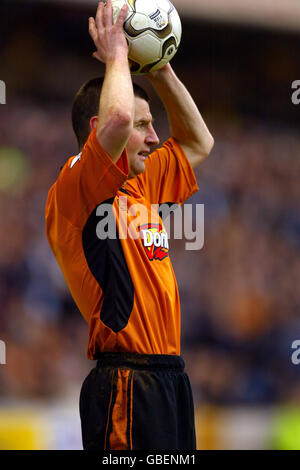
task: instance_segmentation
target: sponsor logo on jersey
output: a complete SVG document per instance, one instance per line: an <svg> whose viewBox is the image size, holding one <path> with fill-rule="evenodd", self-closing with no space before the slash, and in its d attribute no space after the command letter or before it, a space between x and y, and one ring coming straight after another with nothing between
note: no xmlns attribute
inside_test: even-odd
<svg viewBox="0 0 300 470"><path fill-rule="evenodd" d="M169 246L168 243L168 235L165 229L159 224L148 223L139 226L138 229L140 233L142 242L146 253L150 261L155 260L161 260L165 259L168 255Z"/></svg>

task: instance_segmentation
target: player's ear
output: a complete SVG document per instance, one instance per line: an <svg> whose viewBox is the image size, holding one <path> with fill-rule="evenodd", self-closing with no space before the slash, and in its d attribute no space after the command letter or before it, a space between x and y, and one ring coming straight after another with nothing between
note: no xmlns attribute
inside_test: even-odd
<svg viewBox="0 0 300 470"><path fill-rule="evenodd" d="M97 127L98 121L98 116L93 116L90 120L89 124L90 126L90 131L91 131Z"/></svg>

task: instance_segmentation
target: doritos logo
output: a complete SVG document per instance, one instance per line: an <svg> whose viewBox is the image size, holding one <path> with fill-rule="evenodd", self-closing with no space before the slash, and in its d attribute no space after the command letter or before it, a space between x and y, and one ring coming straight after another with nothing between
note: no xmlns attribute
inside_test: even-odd
<svg viewBox="0 0 300 470"><path fill-rule="evenodd" d="M168 237L167 233L161 224L155 224L147 223L149 224L144 224L138 227L140 233L144 248L149 260L162 260L168 256L168 251L169 247L168 242Z"/></svg>

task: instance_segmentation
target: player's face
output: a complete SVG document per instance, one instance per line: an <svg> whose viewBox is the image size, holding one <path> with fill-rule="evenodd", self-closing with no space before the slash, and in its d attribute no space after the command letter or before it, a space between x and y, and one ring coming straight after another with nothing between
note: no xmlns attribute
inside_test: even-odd
<svg viewBox="0 0 300 470"><path fill-rule="evenodd" d="M135 97L135 112L133 130L126 146L129 168L129 177L132 178L145 171L145 160L147 159L152 147L160 142L153 126L153 120L148 103L144 100L138 97Z"/></svg>

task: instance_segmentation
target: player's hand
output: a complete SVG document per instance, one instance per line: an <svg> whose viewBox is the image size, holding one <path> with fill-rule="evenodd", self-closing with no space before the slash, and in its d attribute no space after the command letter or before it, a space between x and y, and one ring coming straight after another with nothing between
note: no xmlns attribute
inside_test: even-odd
<svg viewBox="0 0 300 470"><path fill-rule="evenodd" d="M128 9L128 5L124 5L121 9L115 24L113 22L113 13L111 0L107 0L105 6L103 2L99 2L95 19L92 17L89 18L89 31L90 35L93 40L97 50L93 54L94 57L104 63L107 63L117 58L119 53L128 55L128 47L123 28L124 21L125 21Z"/></svg>
<svg viewBox="0 0 300 470"><path fill-rule="evenodd" d="M146 76L150 81L152 80L156 80L156 81L164 79L168 74L172 72L172 68L170 64L171 63L168 63L156 71L150 72L147 74L145 74L145 78Z"/></svg>

